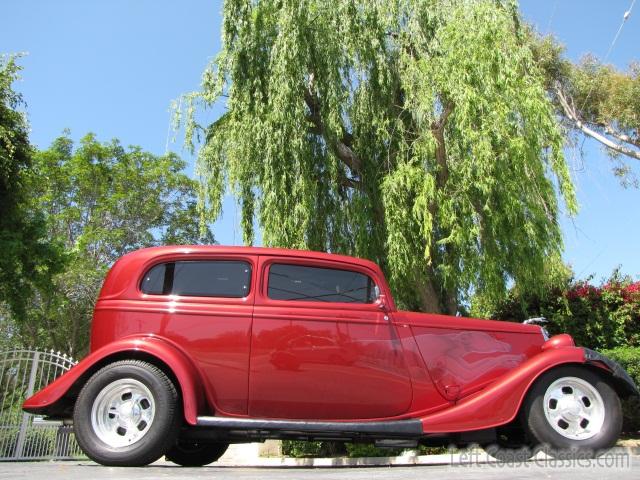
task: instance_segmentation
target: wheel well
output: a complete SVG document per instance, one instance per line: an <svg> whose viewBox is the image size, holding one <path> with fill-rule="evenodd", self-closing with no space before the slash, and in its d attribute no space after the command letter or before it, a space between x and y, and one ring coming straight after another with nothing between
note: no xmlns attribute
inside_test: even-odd
<svg viewBox="0 0 640 480"><path fill-rule="evenodd" d="M74 383L61 398L47 409L46 415L55 418L71 418L75 404L80 391L89 378L102 368L111 363L123 360L141 360L151 364L160 369L174 384L178 393L178 400L183 407L182 394L180 383L172 370L164 361L157 357L146 352L132 350L130 351L121 351L105 357L89 367Z"/></svg>
<svg viewBox="0 0 640 480"><path fill-rule="evenodd" d="M613 376L612 372L608 370L605 366L598 366L598 364L590 363L572 363L564 363L556 365L546 370L539 374L526 391L518 411L518 415L519 415L525 403L527 397L530 393L534 386L542 376L549 372L553 371L557 369L569 366L583 369L595 374L608 383L622 399L628 396L628 387L620 380Z"/></svg>
<svg viewBox="0 0 640 480"><path fill-rule="evenodd" d="M598 364L590 363L586 363L582 365L590 371L596 374L605 381L609 383L611 387L615 390L619 397L622 399L626 398L630 396L629 386L625 384L623 380L613 375L613 374L609 369L604 366L599 366Z"/></svg>

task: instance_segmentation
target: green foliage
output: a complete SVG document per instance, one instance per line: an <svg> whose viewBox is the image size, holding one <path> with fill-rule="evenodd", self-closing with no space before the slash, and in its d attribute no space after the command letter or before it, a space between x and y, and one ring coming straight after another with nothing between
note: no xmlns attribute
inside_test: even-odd
<svg viewBox="0 0 640 480"><path fill-rule="evenodd" d="M25 441L23 448L23 452L38 452L44 457L54 455L56 443L56 430L49 428L41 429L29 429L26 434ZM9 428L5 427L0 433L0 457L10 458L14 453L18 442L19 428ZM19 408L15 415L21 415L21 411Z"/></svg>
<svg viewBox="0 0 640 480"><path fill-rule="evenodd" d="M640 387L640 347L619 347L617 348L608 350L604 350L601 352L621 364L634 380Z"/></svg>
<svg viewBox="0 0 640 480"><path fill-rule="evenodd" d="M530 38L537 62L545 73L547 87L556 106L557 112L570 131L593 138L602 143L604 150L613 161L613 172L620 177L624 186L630 185L639 186L638 180L633 171L625 161L629 159L640 160L640 64L633 61L625 72L607 64L590 54L585 55L579 62L575 64L563 57L563 47L551 36L542 37L530 32Z"/></svg>
<svg viewBox="0 0 640 480"><path fill-rule="evenodd" d="M282 443L282 452L284 456L296 458L313 457L323 457L346 456L350 458L369 457L381 457L400 456L407 450L403 448L381 448L377 447L372 443L351 443L331 442L313 441L309 442L303 441L284 440ZM432 447L420 445L417 450L417 455L430 455L446 453L450 451L448 447Z"/></svg>
<svg viewBox="0 0 640 480"><path fill-rule="evenodd" d="M574 339L576 344L597 350L619 362L634 379L637 385L640 385L640 282L633 282L631 278L621 274L618 270L614 270L610 277L597 285L590 284L590 279L583 281L573 279L567 270L564 279L557 278L555 282L547 283L541 294L524 291L517 286L512 289L504 301L496 303L487 302L480 296L476 297L472 303L471 314L504 320L522 321L527 318L542 316L547 318L550 322L546 327L551 334L569 333ZM623 401L624 419L624 431L630 433L640 432L640 400L634 397Z"/></svg>
<svg viewBox="0 0 640 480"><path fill-rule="evenodd" d="M200 207L210 221L218 217L227 183L241 204L244 241L254 242L253 220L257 218L265 245L315 249L350 254L378 261L389 276L400 306L455 313L471 289L492 297L500 297L511 279L535 291L547 258L558 256L562 246L554 182L571 213L577 208L562 151L563 138L545 90L545 79L526 40L515 4L510 1L430 0L353 1L349 0L259 1L225 0L222 50L203 75L202 91L185 97L187 142L202 133L206 140L199 152L197 171L202 181ZM206 128L198 127L193 116L198 106L208 106L225 96L227 113Z"/></svg>
<svg viewBox="0 0 640 480"><path fill-rule="evenodd" d="M284 440L282 443L282 452L284 456L296 458L317 457L329 457L344 456L352 458L365 457L396 456L402 453L405 449L388 449L378 448L370 443L353 443L333 442Z"/></svg>
<svg viewBox="0 0 640 480"><path fill-rule="evenodd" d="M324 457L343 456L346 452L344 443L340 442L306 441L284 440L282 442L282 453L284 456L296 458L315 457Z"/></svg>
<svg viewBox="0 0 640 480"><path fill-rule="evenodd" d="M23 316L27 304L35 289L51 289L50 277L62 268L59 250L46 239L45 223L39 211L30 205L30 193L27 186L33 177L32 166L33 151L28 138L28 126L23 113L18 110L22 102L21 96L12 90L12 84L17 79L20 68L16 63L16 57L0 58L0 303L6 303L13 314ZM0 320L9 313L0 311Z"/></svg>
<svg viewBox="0 0 640 480"><path fill-rule="evenodd" d="M564 285L550 286L540 294L524 290L518 287L512 289L505 300L492 305L486 305L480 297L472 308L472 313L497 319L521 321L529 317L543 316L551 321L547 327L551 334L568 333L573 336L577 344L596 349L606 349L629 346L640 347L640 282L632 282L631 278L615 270L609 278L596 287L587 281L577 281L567 276Z"/></svg>
<svg viewBox="0 0 640 480"><path fill-rule="evenodd" d="M55 290L39 290L26 314L13 319L23 343L61 350L80 357L88 348L89 328L94 303L107 270L117 258L138 248L171 243L214 243L213 236L207 228L202 236L198 226L196 207L196 183L181 172L186 164L174 154L156 156L137 147L123 148L117 140L102 143L91 134L83 137L76 148L68 135L55 140L50 148L35 154L33 164L34 174L28 187L38 209L46 214L46 228L51 239L64 246L66 269L54 277Z"/></svg>
<svg viewBox="0 0 640 480"><path fill-rule="evenodd" d="M201 237L195 221L196 215L195 182L182 173L186 163L172 153L159 157L136 147L123 148L117 140L100 144L92 133L81 139L76 149L68 135L55 140L50 148L37 154L33 165L38 179L30 186L47 214L49 233L62 240L67 249L82 252L82 257L90 256L92 260L102 264L110 264L125 253L145 246L163 244L173 241L184 243L213 242L210 232Z"/></svg>
<svg viewBox="0 0 640 480"><path fill-rule="evenodd" d="M399 448L379 448L371 443L347 443L346 446L347 453L350 458L365 457L383 457L398 456L402 454L405 449Z"/></svg>
<svg viewBox="0 0 640 480"><path fill-rule="evenodd" d="M614 349L601 351L603 354L618 362L629 374L634 380L636 385L640 386L640 347L620 347ZM623 403L624 419L623 432L640 434L640 398L636 397L626 399Z"/></svg>

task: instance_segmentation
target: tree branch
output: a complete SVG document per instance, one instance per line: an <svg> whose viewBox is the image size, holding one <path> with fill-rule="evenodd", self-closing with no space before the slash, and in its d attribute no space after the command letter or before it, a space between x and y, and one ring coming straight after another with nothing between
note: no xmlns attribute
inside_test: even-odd
<svg viewBox="0 0 640 480"><path fill-rule="evenodd" d="M344 176L340 178L340 183L343 187L350 188L362 191L362 183L357 180L346 176Z"/></svg>
<svg viewBox="0 0 640 480"><path fill-rule="evenodd" d="M628 156L635 159L640 160L640 152L626 146L624 143L629 143L633 145L638 146L630 137L616 133L609 127L604 127L605 132L619 142L612 140L603 134L591 128L581 120L575 107L569 100L562 90L560 86L556 85L554 90L562 108L566 116L573 124L577 128L590 137L596 140L615 152Z"/></svg>
<svg viewBox="0 0 640 480"><path fill-rule="evenodd" d="M630 144L640 149L640 138L633 138L628 135L619 132L609 125L603 126L605 133L613 137L617 140L621 142Z"/></svg>
<svg viewBox="0 0 640 480"><path fill-rule="evenodd" d="M436 159L440 168L437 175L437 182L440 187L444 186L449 177L449 171L447 161L446 145L444 135L444 130L448 119L454 109L454 103L445 100L444 105L444 109L438 120L431 123L431 130L436 140Z"/></svg>
<svg viewBox="0 0 640 480"><path fill-rule="evenodd" d="M323 136L328 146L339 159L355 174L360 174L362 167L361 159L354 152L351 145L352 139L352 135L344 129L343 130L341 139L329 135L325 128L320 115L320 108L319 101L313 93L313 76L308 87L304 91L304 96L305 102L311 113L307 116L307 120L312 124L312 128L311 132Z"/></svg>

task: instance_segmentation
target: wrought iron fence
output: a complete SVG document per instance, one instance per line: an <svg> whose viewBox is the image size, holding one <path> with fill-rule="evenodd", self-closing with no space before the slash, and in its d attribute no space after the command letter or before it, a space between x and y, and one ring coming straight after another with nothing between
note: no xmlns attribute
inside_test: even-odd
<svg viewBox="0 0 640 480"><path fill-rule="evenodd" d="M73 435L72 427L66 426L59 422L47 421L38 416L22 412L21 407L24 400L68 370L76 363L72 358L58 352L27 349L17 349L0 353L0 460L68 459L82 457L83 455Z"/></svg>

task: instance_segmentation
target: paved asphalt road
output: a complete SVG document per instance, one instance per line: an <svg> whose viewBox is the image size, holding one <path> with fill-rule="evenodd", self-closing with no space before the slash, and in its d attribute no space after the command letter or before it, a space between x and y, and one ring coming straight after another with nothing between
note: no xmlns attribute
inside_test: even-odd
<svg viewBox="0 0 640 480"><path fill-rule="evenodd" d="M485 464L444 466L325 468L250 468L226 467L182 468L162 463L142 468L120 468L102 467L90 462L31 462L0 463L0 479L59 480L79 479L102 480L112 480L129 479L136 480L179 479L192 480L225 478L243 480L307 480L327 479L332 480L377 480L443 479L449 480L464 479L475 480L488 479L513 480L526 479L559 478L566 480L608 479L627 480L640 478L640 455L619 460L617 467L614 462L582 461L578 464L568 465L547 465L531 462L515 466L508 466L504 464Z"/></svg>

